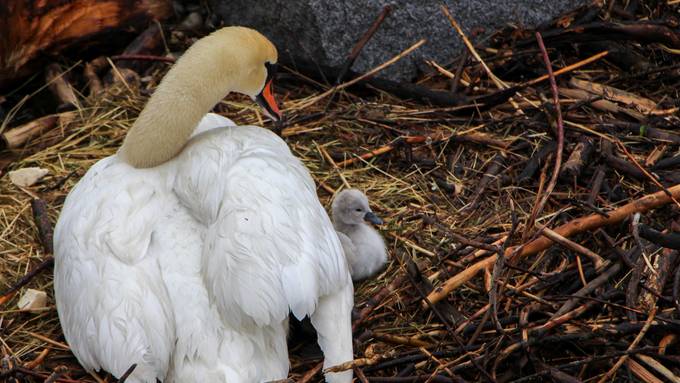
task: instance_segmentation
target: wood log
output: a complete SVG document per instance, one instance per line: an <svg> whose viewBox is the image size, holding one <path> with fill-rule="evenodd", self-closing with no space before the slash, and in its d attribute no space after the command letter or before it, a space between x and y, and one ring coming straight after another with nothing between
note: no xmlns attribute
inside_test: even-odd
<svg viewBox="0 0 680 383"><path fill-rule="evenodd" d="M0 3L0 89L9 86L9 80L18 79L32 72L41 59L58 54L68 48L76 47L81 51L94 45L111 46L114 42L125 43L131 32L138 32L147 26L151 19L165 19L172 14L171 0L148 0L142 1L120 0L5 0Z"/></svg>

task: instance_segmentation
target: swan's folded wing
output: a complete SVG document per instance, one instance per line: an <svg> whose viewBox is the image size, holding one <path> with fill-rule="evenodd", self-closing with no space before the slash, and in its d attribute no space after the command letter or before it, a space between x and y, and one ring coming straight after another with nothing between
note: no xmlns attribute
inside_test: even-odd
<svg viewBox="0 0 680 383"><path fill-rule="evenodd" d="M203 213L205 219L209 219L205 242L202 271L207 288L223 319L232 325L266 325L284 320L291 310L299 319L314 312L319 297L335 292L350 282L347 267L337 235L326 213L317 198L313 181L304 165L291 155L284 143L277 137L271 138L268 133L254 146L249 148L247 140L241 147L239 158L229 159L217 157L201 165L215 168L210 180L213 189L220 193L210 192L214 209ZM234 129L235 135L262 134L248 128ZM192 185L205 184L194 171L192 178ZM183 188L197 187L184 184ZM222 174L216 180L214 174Z"/></svg>
<svg viewBox="0 0 680 383"><path fill-rule="evenodd" d="M164 379L168 366L174 334L172 315L156 259L147 253L152 237L153 229L159 219L159 206L164 203L152 178L134 176L111 156L95 165L68 196L55 229L55 260L54 283L56 303L63 330L71 349L83 366L89 370L105 369L118 377L134 363L138 365L131 378L152 381L157 378Z"/></svg>

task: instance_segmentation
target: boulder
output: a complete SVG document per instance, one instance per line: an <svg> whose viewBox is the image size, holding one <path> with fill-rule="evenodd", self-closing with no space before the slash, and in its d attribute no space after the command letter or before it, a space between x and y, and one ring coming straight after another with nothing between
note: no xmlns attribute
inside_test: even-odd
<svg viewBox="0 0 680 383"><path fill-rule="evenodd" d="M420 39L426 38L429 42L381 74L393 80L409 80L425 67L425 60L434 60L441 64L450 63L464 48L461 40L452 28L440 8L441 1L423 0L275 0L254 2L249 0L211 0L214 9L226 25L241 25L255 28L270 38L278 47L283 60L290 61L297 59L316 62L323 65L338 67L342 65L351 49L380 13L385 5L390 5L392 11L364 49L352 69L361 72L366 71L391 58ZM550 20L564 12L585 4L588 0L444 0L452 14L470 37L470 31L484 29L487 34L510 23L526 27L535 26Z"/></svg>

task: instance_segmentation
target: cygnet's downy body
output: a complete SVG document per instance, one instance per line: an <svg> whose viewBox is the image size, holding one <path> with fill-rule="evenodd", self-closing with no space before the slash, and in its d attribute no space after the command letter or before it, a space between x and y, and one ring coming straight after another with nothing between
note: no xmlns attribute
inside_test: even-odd
<svg viewBox="0 0 680 383"><path fill-rule="evenodd" d="M383 268L387 261L386 247L382 236L372 227L366 223L382 224L382 220L375 215L370 209L367 197L360 191L356 189L345 189L337 195L332 204L332 217L334 225L342 244L345 253L352 278L355 281L371 277Z"/></svg>

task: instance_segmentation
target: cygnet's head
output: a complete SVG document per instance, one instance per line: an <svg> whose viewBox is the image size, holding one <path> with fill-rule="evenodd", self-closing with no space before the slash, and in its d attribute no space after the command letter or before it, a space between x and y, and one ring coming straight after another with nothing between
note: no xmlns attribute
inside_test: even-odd
<svg viewBox="0 0 680 383"><path fill-rule="evenodd" d="M370 222L379 226L383 221L373 213L369 206L367 197L360 191L356 189L347 189L340 192L335 198L332 204L332 213L334 221L349 225L356 225L365 222Z"/></svg>

